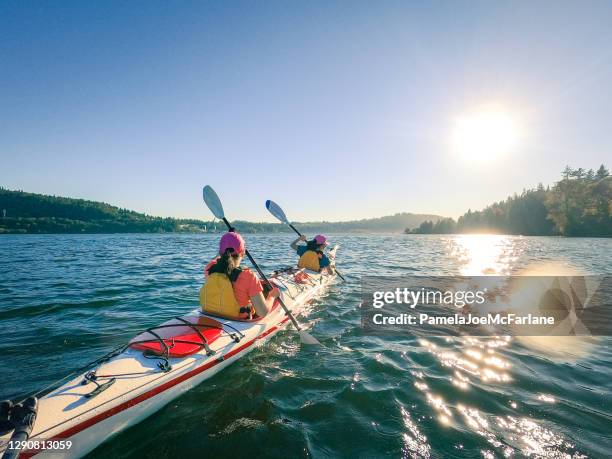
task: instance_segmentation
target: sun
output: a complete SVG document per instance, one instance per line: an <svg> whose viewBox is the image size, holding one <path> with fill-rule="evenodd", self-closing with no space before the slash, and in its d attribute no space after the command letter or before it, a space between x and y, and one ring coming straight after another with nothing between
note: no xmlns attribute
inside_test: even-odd
<svg viewBox="0 0 612 459"><path fill-rule="evenodd" d="M470 161L478 161L493 160L507 153L515 146L518 139L518 131L515 120L507 113L497 110L484 110L460 117L455 122L453 136L453 145L458 154L463 158Z"/></svg>

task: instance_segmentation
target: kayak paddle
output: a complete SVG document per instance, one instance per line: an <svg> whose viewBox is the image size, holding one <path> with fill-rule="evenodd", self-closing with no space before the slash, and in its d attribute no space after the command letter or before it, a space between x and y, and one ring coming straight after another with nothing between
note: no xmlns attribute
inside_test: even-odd
<svg viewBox="0 0 612 459"><path fill-rule="evenodd" d="M266 200L266 207L270 213L283 223L287 224L292 229L300 236L303 234L293 226L288 220L284 212L280 206L271 200ZM344 281L346 281L344 277L343 277L334 266L335 273Z"/></svg>
<svg viewBox="0 0 612 459"><path fill-rule="evenodd" d="M234 231L234 229L226 218L223 209L220 199L214 190L207 184L203 189L203 197L204 201L215 217L223 221L227 226L229 231ZM299 334L301 343L312 345L322 345L319 341L303 329L302 328L294 316L285 304L282 298L279 295L278 299L281 306L295 327ZM271 285L267 278L251 255L248 250L244 250L246 255L264 282Z"/></svg>

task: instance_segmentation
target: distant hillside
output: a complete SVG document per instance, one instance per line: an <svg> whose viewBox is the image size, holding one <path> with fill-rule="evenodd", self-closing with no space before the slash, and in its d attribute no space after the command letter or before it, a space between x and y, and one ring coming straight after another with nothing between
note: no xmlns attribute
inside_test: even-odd
<svg viewBox="0 0 612 459"><path fill-rule="evenodd" d="M0 188L0 233L147 233L224 231L224 225L209 221L155 217L99 202L15 191ZM310 222L299 225L307 235L317 231L324 232L401 232L405 227L416 226L426 220L439 221L439 216L403 213L392 216L344 222ZM286 232L292 231L285 225L270 223L257 223L242 221L234 221L237 230L245 233Z"/></svg>
<svg viewBox="0 0 612 459"><path fill-rule="evenodd" d="M144 233L204 231L206 223L196 220L179 220L171 218L154 217L109 205L105 203L8 190L0 187L0 233Z"/></svg>
<svg viewBox="0 0 612 459"><path fill-rule="evenodd" d="M408 227L412 227L420 225L423 221L438 221L444 217L426 214L398 213L394 215L377 218L338 222L310 222L300 223L300 229L306 233L323 232L402 232Z"/></svg>

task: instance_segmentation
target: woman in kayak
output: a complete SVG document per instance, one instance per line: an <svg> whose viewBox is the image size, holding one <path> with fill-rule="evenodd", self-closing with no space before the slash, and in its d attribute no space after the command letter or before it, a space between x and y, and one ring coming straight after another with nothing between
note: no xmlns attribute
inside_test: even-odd
<svg viewBox="0 0 612 459"><path fill-rule="evenodd" d="M312 240L307 241L305 235L300 235L300 237L291 243L291 248L295 250L300 257L298 263L298 267L307 269L318 272L330 269L330 261L323 251L328 244L325 236L321 235L315 236ZM301 241L305 241L307 245L297 245Z"/></svg>
<svg viewBox="0 0 612 459"><path fill-rule="evenodd" d="M237 232L228 232L222 236L220 242L219 255L208 264L205 269L205 283L200 291L200 302L203 312L224 317L241 320L250 320L256 316L260 318L265 316L272 309L275 298L279 295L278 289L274 287L264 297L264 287L259 279L248 269L239 266L245 254L246 246L244 239Z"/></svg>

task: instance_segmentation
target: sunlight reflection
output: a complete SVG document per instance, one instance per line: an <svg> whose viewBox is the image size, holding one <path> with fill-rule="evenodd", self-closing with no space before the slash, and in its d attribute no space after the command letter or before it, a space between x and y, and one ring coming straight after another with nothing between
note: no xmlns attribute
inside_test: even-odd
<svg viewBox="0 0 612 459"><path fill-rule="evenodd" d="M514 457L518 455L530 457L566 457L581 458L586 457L577 451L575 445L567 441L561 434L541 425L539 421L526 417L498 416L482 411L478 408L465 404L467 398L460 396L454 400L446 400L434 390L437 383L431 382L431 388L423 372L414 370L410 373L417 379L414 383L414 387L423 393L426 403L430 406L431 419L435 419L442 425L452 429L469 430L481 437L487 442L486 448L479 451L485 457ZM444 341L435 343L425 339L418 340L421 346L436 358L441 367L451 368L448 377L452 385L463 392L469 390L474 381L479 380L489 386L510 384L511 378L507 372L512 366L509 361L500 351L512 342L512 338L495 336L485 337L464 336L451 339L445 337ZM540 403L553 404L557 401L551 394L539 393L536 398ZM405 438L406 449L414 451L420 447L412 434ZM511 409L518 410L518 405L514 400L508 400Z"/></svg>
<svg viewBox="0 0 612 459"><path fill-rule="evenodd" d="M556 403L556 399L553 396L545 394L540 394L537 398L542 401L546 402L547 403Z"/></svg>
<svg viewBox="0 0 612 459"><path fill-rule="evenodd" d="M451 377L451 382L456 386L461 389L466 390L469 386L470 382L469 378L459 371L455 369L454 376L455 377Z"/></svg>
<svg viewBox="0 0 612 459"><path fill-rule="evenodd" d="M511 381L509 374L502 370L510 369L511 364L494 350L498 347L509 344L509 339L500 339L493 337L489 341L472 337L463 337L462 344L471 346L463 351L464 357L454 351L442 348L427 340L420 340L420 344L436 357L442 366L455 369L454 376L450 377L451 383L464 390L468 388L470 381L466 374L470 375L484 382L490 382L506 383Z"/></svg>
<svg viewBox="0 0 612 459"><path fill-rule="evenodd" d="M524 416L497 415L483 411L481 407L469 406L467 402L473 399L474 395L468 392L482 389L499 390L511 390L513 366L511 362L512 354L505 356L505 349L515 341L532 348L549 347L546 356L560 355L577 358L586 355L595 338L557 337L463 336L419 339L420 346L434 358L443 374L443 378L452 385L455 391L443 392L444 399L439 394L440 380L424 377L422 372L411 372L417 379L413 387L421 392L429 408L430 417L449 429L467 430L487 441L479 451L483 457L564 457L585 458L563 435L539 420ZM516 241L506 236L459 236L450 242L453 253L461 264L461 275L552 275L561 275L559 267L546 265L537 270L530 266L519 271L514 265L516 257ZM503 300L529 304L534 295L533 282L526 284L529 288L521 289L522 284L520 279L510 291L509 298ZM530 395L531 401L543 405L553 405L559 402L553 394L538 393ZM506 402L517 415L521 410L521 404L511 399Z"/></svg>
<svg viewBox="0 0 612 459"><path fill-rule="evenodd" d="M402 448L404 457L410 457L429 458L431 454L431 447L427 441L427 437L421 433L416 423L412 418L409 412L404 407L400 407L404 425L407 430L403 435L404 447Z"/></svg>
<svg viewBox="0 0 612 459"><path fill-rule="evenodd" d="M457 259L462 265L460 269L460 275L503 275L508 274L512 271L513 263L517 258L514 245L512 242L511 237L502 235L461 235L454 238L450 241L450 248L451 256Z"/></svg>

